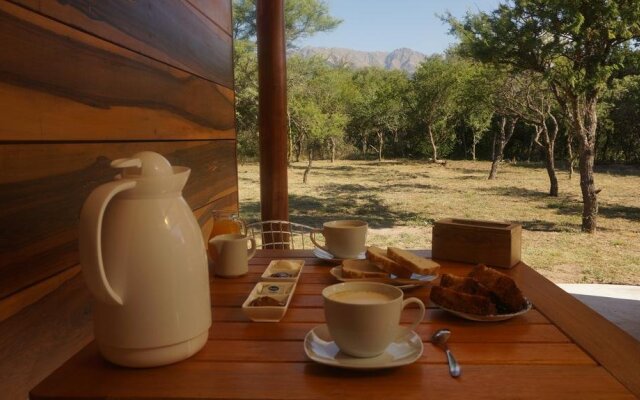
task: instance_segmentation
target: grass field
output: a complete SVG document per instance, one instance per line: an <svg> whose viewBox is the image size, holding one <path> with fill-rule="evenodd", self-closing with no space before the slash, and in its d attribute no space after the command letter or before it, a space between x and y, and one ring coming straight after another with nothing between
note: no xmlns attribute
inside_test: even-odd
<svg viewBox="0 0 640 400"><path fill-rule="evenodd" d="M448 217L456 217L517 222L523 225L523 260L556 283L607 283L640 285L640 167L618 167L599 170L596 176L597 187L602 188L597 235L580 233L581 199L578 174L570 181L566 172L559 170L560 196L556 198L547 197L548 177L541 165L517 164L502 164L496 181L487 181L490 164L486 162L450 161L446 167L414 161L385 161L381 163L361 161L338 161L333 163L321 161L315 162L307 184L301 183L305 163L296 163L289 170L290 221L321 227L322 222L335 219L354 218L367 220L371 228L368 243L382 246L395 245L410 248L430 248L432 225L435 220ZM248 221L259 220L259 184L257 164L240 164L239 169L241 216Z"/></svg>

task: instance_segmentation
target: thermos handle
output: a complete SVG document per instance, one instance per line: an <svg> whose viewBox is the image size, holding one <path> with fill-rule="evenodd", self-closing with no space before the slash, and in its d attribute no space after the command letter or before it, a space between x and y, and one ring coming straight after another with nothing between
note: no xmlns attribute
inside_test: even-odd
<svg viewBox="0 0 640 400"><path fill-rule="evenodd" d="M102 185L95 189L85 201L80 215L79 234L79 249L81 266L85 280L92 294L101 302L112 305L122 305L124 300L113 290L107 279L103 263L101 240L102 225L104 213L109 202L114 196L121 192L136 187L136 181L124 179L111 182Z"/></svg>

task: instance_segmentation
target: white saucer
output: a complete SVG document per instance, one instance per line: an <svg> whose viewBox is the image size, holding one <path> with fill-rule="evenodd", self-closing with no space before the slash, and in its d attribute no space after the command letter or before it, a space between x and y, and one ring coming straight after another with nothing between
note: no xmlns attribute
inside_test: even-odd
<svg viewBox="0 0 640 400"><path fill-rule="evenodd" d="M431 301L433 304L446 311L462 318L473 321L484 322L495 322L507 320L517 316L522 315L526 313L532 309L532 304L529 300L525 298L527 304L524 309L515 313L505 314L488 315L486 316L466 313L446 308L438 304L432 300Z"/></svg>
<svg viewBox="0 0 640 400"><path fill-rule="evenodd" d="M397 339L388 346L384 353L378 356L370 358L358 358L342 353L332 339L329 332L327 325L323 324L315 327L305 336L304 345L305 352L310 359L318 363L341 368L352 369L380 369L397 367L413 363L420 358L423 352L423 344L419 336L414 332L405 327L399 326Z"/></svg>
<svg viewBox="0 0 640 400"><path fill-rule="evenodd" d="M330 274L338 280L342 282L357 281L367 281L367 278L346 278L342 276L342 266L337 266L330 269ZM436 279L438 275L437 274L431 275L421 275L413 273L410 278L411 279L427 282L432 281ZM418 285L408 284L401 285L389 283L401 289L411 289L419 286ZM392 274L390 278L395 278L396 276Z"/></svg>
<svg viewBox="0 0 640 400"><path fill-rule="evenodd" d="M335 257L330 253L320 248L316 247L313 251L314 256L315 256L320 259L332 262L333 263L341 263L344 259ZM363 252L356 257L356 259L364 259L366 258L366 254L367 253Z"/></svg>

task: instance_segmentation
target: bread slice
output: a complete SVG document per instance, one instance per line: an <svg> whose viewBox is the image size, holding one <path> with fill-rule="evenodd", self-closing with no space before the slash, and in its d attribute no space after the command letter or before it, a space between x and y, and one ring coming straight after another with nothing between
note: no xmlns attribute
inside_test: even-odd
<svg viewBox="0 0 640 400"><path fill-rule="evenodd" d="M368 260L354 260L351 259L342 261L342 276L345 278L389 278L389 273L382 270L370 261Z"/></svg>
<svg viewBox="0 0 640 400"><path fill-rule="evenodd" d="M406 269L414 273L422 275L435 275L440 267L440 264L430 259L421 257L409 251L394 247L387 247L387 256L392 260L399 264Z"/></svg>
<svg viewBox="0 0 640 400"><path fill-rule="evenodd" d="M439 305L446 308L457 311L471 314L487 316L488 315L494 315L497 313L496 306L489 297L483 296L466 294L452 289L439 286L435 286L431 288L430 299Z"/></svg>
<svg viewBox="0 0 640 400"><path fill-rule="evenodd" d="M520 311L526 307L526 300L513 279L506 275L493 269L489 268L481 264L473 268L468 277L473 278L486 287L494 294L498 301L498 307L501 312L511 313Z"/></svg>
<svg viewBox="0 0 640 400"><path fill-rule="evenodd" d="M448 274L444 274L441 276L440 285L442 287L448 288L464 293L474 295L478 295L486 297L490 297L492 293L489 289L472 278L466 277L462 277Z"/></svg>
<svg viewBox="0 0 640 400"><path fill-rule="evenodd" d="M397 276L401 278L409 278L412 274L411 270L406 269L399 264L387 257L387 252L381 248L373 246L368 246L365 257L381 269Z"/></svg>

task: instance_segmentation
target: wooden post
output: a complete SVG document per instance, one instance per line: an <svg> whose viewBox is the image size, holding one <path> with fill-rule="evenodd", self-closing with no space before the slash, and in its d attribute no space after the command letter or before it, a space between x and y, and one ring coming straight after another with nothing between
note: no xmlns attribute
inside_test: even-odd
<svg viewBox="0 0 640 400"><path fill-rule="evenodd" d="M259 80L259 113L260 165L261 216L263 221L270 220L288 220L287 148L288 144L287 125L286 66L286 49L284 33L284 0L257 0L257 29Z"/></svg>

